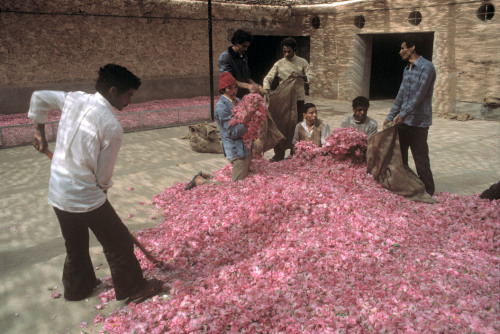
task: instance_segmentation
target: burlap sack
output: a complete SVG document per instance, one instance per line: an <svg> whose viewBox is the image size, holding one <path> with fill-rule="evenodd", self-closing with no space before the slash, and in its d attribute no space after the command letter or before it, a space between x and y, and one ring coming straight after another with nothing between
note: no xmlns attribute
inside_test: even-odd
<svg viewBox="0 0 500 334"><path fill-rule="evenodd" d="M483 105L488 106L495 108L500 107L500 98L496 97L487 97L483 99Z"/></svg>
<svg viewBox="0 0 500 334"><path fill-rule="evenodd" d="M461 121L473 120L473 116L470 114L458 114L449 112L445 112L439 115L439 116L444 118L449 119Z"/></svg>
<svg viewBox="0 0 500 334"><path fill-rule="evenodd" d="M189 134L185 137L190 140L190 146L193 151L201 153L223 153L222 143L220 139L220 134L217 125L213 123L199 123L201 124L188 125Z"/></svg>
<svg viewBox="0 0 500 334"><path fill-rule="evenodd" d="M277 145L283 150L289 149L293 148L292 141L295 127L297 123L297 100L296 85L303 85L304 83L303 79L290 77L289 78L281 82L275 91L271 92L269 96L269 112L278 130L286 139L282 141Z"/></svg>
<svg viewBox="0 0 500 334"><path fill-rule="evenodd" d="M269 150L273 148L280 142L286 138L284 136L278 129L269 112L267 117L264 121L259 131L259 137L253 142L254 146L253 150L255 153L262 154Z"/></svg>
<svg viewBox="0 0 500 334"><path fill-rule="evenodd" d="M372 136L368 139L367 156L367 170L382 187L411 200L428 203L437 203L438 201L433 198L425 191L425 187L423 183L415 173L408 167L403 165L398 135L397 126L391 126Z"/></svg>

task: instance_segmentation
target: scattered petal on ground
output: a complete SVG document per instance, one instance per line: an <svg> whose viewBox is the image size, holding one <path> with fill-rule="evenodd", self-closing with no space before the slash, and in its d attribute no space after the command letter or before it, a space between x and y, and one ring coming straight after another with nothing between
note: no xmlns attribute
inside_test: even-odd
<svg viewBox="0 0 500 334"><path fill-rule="evenodd" d="M210 120L210 96L201 96L192 98L176 99L156 100L140 103L132 104L120 110L115 110L117 117L125 131L135 131L139 129L151 129ZM32 140L33 134L32 120L27 118L27 113L18 113L20 114L0 115L1 148L30 144ZM62 112L56 110L49 112L47 122L45 127L46 131L47 140L52 141L57 133L58 121ZM216 101L219 97L215 97Z"/></svg>
<svg viewBox="0 0 500 334"><path fill-rule="evenodd" d="M51 294L51 298L56 299L60 298L61 297L61 293L59 292L55 292Z"/></svg>

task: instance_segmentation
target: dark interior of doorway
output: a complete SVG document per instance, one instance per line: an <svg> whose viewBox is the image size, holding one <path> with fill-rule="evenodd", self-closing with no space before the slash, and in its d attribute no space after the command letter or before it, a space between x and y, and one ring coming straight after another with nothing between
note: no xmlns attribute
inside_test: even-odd
<svg viewBox="0 0 500 334"><path fill-rule="evenodd" d="M401 44L401 39L404 34L374 34L372 37L372 56L370 82L370 99L374 100L389 99L394 99L398 92L401 83L403 70L407 63L402 60L399 55ZM434 38L434 32L414 33L419 36L423 43L422 56L428 60L432 61L433 46Z"/></svg>
<svg viewBox="0 0 500 334"><path fill-rule="evenodd" d="M270 36L254 35L254 38L248 50L249 65L252 79L257 83L262 84L264 78L272 67L275 62L283 57L281 46L281 41L288 36ZM310 36L292 36L297 42L297 49L296 54L310 62ZM275 79L271 88L274 90L278 83ZM307 93L307 87L306 85L306 95Z"/></svg>

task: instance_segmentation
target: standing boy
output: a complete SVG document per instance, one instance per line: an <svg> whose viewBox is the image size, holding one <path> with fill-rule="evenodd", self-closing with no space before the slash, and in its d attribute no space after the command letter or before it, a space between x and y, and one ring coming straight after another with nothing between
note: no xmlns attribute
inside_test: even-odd
<svg viewBox="0 0 500 334"><path fill-rule="evenodd" d="M250 71L248 61L248 57L246 53L253 39L252 34L243 30L239 29L234 32L234 33L231 39L232 46L228 47L227 51L222 52L218 59L219 73L228 72L237 80L237 84L240 89L237 95L240 98L249 93L247 92L254 93L259 92L263 89L250 78Z"/></svg>
<svg viewBox="0 0 500 334"><path fill-rule="evenodd" d="M116 117L113 107L121 110L130 103L132 97L141 84L140 79L124 67L113 64L108 64L99 69L99 74L95 87L97 92L91 95L83 92L35 91L32 95L28 117L35 121L36 128L33 143L38 152L45 153L48 148L44 130L48 112L57 109L62 111L52 163L49 184L48 201L53 207L58 218L65 244L67 254L62 277L65 300L76 301L86 299L99 282L95 275L89 252L89 227L95 235L102 246L110 268L117 300L138 303L158 293L162 287L162 283L156 279L144 280L140 264L134 254L133 241L129 232L107 199L106 192L112 185L111 177L123 137L123 130Z"/></svg>
<svg viewBox="0 0 500 334"><path fill-rule="evenodd" d="M278 77L280 83L284 80L291 76L302 78L305 83L310 83L313 78L311 68L306 59L300 57L296 55L297 43L294 38L288 37L281 42L282 53L284 57L276 62L263 80L263 89L269 91L272 83L275 77ZM297 100L297 123L303 122L303 108L305 97L305 89L303 84L296 84Z"/></svg>

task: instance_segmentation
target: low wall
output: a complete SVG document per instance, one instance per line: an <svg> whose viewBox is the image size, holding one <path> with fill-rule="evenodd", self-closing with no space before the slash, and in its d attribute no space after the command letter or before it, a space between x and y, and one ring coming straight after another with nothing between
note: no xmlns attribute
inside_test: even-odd
<svg viewBox="0 0 500 334"><path fill-rule="evenodd" d="M143 102L153 100L160 100L174 98L187 98L199 96L210 96L210 84L209 75L202 77L189 77L167 78L150 79L142 80L142 85L133 97L133 103ZM49 83L26 87L0 87L0 114L11 114L27 112L29 108L29 104L32 93L36 90L83 91L89 93L95 93L94 82L86 81L88 82L70 83ZM218 92L215 87L214 92L217 96ZM214 83L218 86L218 80Z"/></svg>

